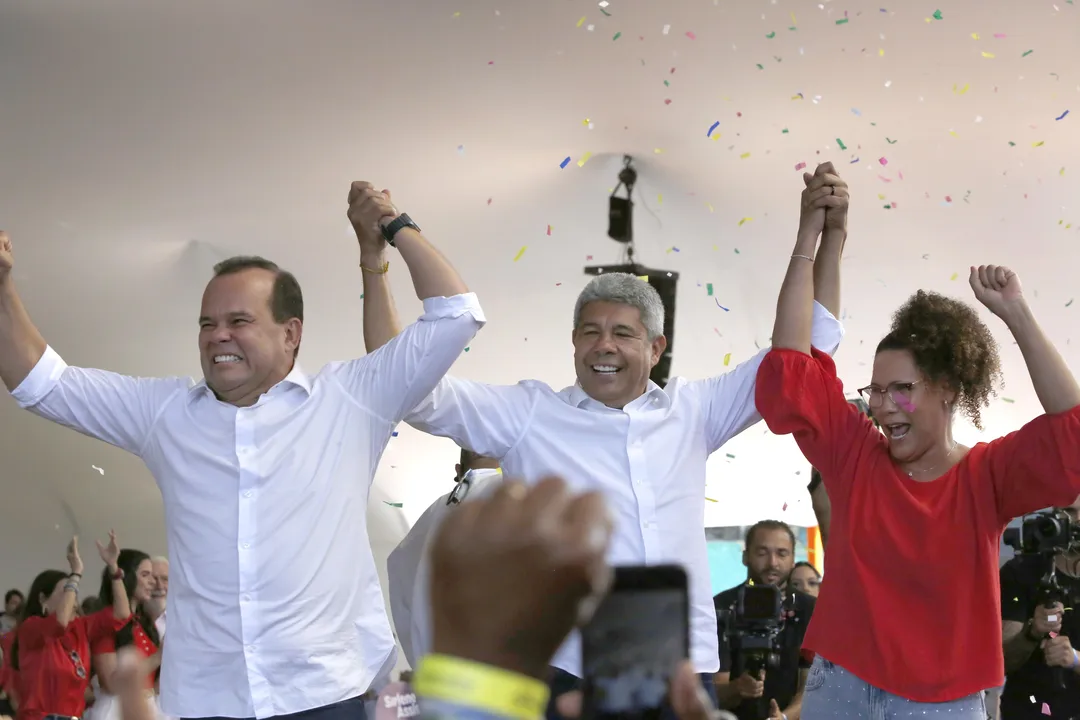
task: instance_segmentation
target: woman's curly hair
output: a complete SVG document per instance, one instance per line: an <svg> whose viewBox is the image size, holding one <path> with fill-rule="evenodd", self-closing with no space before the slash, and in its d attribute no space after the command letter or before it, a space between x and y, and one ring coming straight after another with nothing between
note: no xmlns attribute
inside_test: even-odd
<svg viewBox="0 0 1080 720"><path fill-rule="evenodd" d="M990 331L972 307L960 301L937 293L920 290L895 312L890 332L878 345L877 352L888 350L907 350L912 354L915 364L931 382L944 384L957 393L957 407L981 430L981 412L1001 383L1001 371L997 345Z"/></svg>

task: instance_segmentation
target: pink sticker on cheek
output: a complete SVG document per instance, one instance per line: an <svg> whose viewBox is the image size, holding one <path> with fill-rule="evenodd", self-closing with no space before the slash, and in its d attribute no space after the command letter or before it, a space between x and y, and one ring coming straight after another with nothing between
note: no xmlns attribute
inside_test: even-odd
<svg viewBox="0 0 1080 720"><path fill-rule="evenodd" d="M902 398L896 400L897 405L903 410L907 413L914 413L916 409L916 406L908 400Z"/></svg>

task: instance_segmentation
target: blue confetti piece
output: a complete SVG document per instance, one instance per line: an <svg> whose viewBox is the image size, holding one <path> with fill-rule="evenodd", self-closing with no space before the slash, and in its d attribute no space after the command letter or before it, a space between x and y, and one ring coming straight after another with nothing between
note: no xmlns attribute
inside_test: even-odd
<svg viewBox="0 0 1080 720"><path fill-rule="evenodd" d="M726 312L730 312L730 309L721 305L718 299L714 298L718 307Z"/></svg>
<svg viewBox="0 0 1080 720"><path fill-rule="evenodd" d="M563 169L571 162L571 159L568 155L560 164L560 168Z"/></svg>
<svg viewBox="0 0 1080 720"><path fill-rule="evenodd" d="M399 433L397 431L393 431L392 433L392 437L398 437Z"/></svg>
<svg viewBox="0 0 1080 720"><path fill-rule="evenodd" d="M859 109L855 108L851 108L851 112L857 116L861 117L861 112Z"/></svg>
<svg viewBox="0 0 1080 720"><path fill-rule="evenodd" d="M856 157L855 159L851 160L849 164L855 164L860 162L860 158Z"/></svg>
<svg viewBox="0 0 1080 720"><path fill-rule="evenodd" d="M1058 121L1059 121L1066 117L1069 113L1071 111L1067 110L1066 110L1059 116L1054 119Z"/></svg>
<svg viewBox="0 0 1080 720"><path fill-rule="evenodd" d="M719 125L719 121L715 121L710 127L707 132L707 137L711 137L711 134L717 129Z"/></svg>

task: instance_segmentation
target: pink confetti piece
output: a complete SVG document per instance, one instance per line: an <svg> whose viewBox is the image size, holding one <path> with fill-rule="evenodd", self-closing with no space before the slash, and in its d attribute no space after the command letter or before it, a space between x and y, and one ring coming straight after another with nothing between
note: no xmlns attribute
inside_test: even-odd
<svg viewBox="0 0 1080 720"><path fill-rule="evenodd" d="M881 175L877 177L884 182L889 183L892 181L891 179Z"/></svg>
<svg viewBox="0 0 1080 720"><path fill-rule="evenodd" d="M1008 36L1004 33L995 33L994 32L993 37L997 39L1003 39L1007 37Z"/></svg>
<svg viewBox="0 0 1080 720"><path fill-rule="evenodd" d="M552 227L549 223L549 225L547 225L547 229L546 234L549 236L551 236L552 232Z"/></svg>
<svg viewBox="0 0 1080 720"><path fill-rule="evenodd" d="M487 205L491 205L493 199L492 198L488 198L487 201Z"/></svg>
<svg viewBox="0 0 1080 720"><path fill-rule="evenodd" d="M694 32L692 31L687 31L685 34L688 38L692 40L696 40L696 36Z"/></svg>
<svg viewBox="0 0 1080 720"><path fill-rule="evenodd" d="M798 171L803 169L807 166L805 162L800 162L795 165L795 171Z"/></svg>
<svg viewBox="0 0 1080 720"><path fill-rule="evenodd" d="M951 203L952 201L952 200L951 196L947 196L949 195L945 196L945 200L947 203Z"/></svg>
<svg viewBox="0 0 1080 720"><path fill-rule="evenodd" d="M1050 717L1051 713L1049 706L1046 702L1043 702L1041 708L1041 713Z"/></svg>
<svg viewBox="0 0 1080 720"><path fill-rule="evenodd" d="M878 161L882 166L884 166L888 165L888 161L885 157L881 157Z"/></svg>
<svg viewBox="0 0 1080 720"><path fill-rule="evenodd" d="M788 505L786 502L783 504L782 511L786 511L788 507Z"/></svg>
<svg viewBox="0 0 1080 720"><path fill-rule="evenodd" d="M900 171L898 171L898 176L900 180L904 180L904 177L902 172Z"/></svg>

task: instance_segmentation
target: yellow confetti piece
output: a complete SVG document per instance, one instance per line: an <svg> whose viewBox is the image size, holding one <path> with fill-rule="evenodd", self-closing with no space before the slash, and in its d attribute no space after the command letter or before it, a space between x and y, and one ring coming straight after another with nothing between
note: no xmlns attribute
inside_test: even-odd
<svg viewBox="0 0 1080 720"><path fill-rule="evenodd" d="M1061 176L1064 176L1065 172L1065 167L1062 167L1059 172L1060 177Z"/></svg>
<svg viewBox="0 0 1080 720"><path fill-rule="evenodd" d="M929 17L927 17L923 20L927 23L931 23L934 21Z"/></svg>
<svg viewBox="0 0 1080 720"><path fill-rule="evenodd" d="M879 56L884 56L885 52L884 49L879 49Z"/></svg>
<svg viewBox="0 0 1080 720"><path fill-rule="evenodd" d="M520 260L526 251L527 246L522 246L512 261L516 262Z"/></svg>
<svg viewBox="0 0 1080 720"><path fill-rule="evenodd" d="M649 277L650 276L646 275L641 275L643 276L638 276L638 279L643 281L648 283Z"/></svg>
<svg viewBox="0 0 1080 720"><path fill-rule="evenodd" d="M996 56L992 53L991 53L983 51L981 54L983 58L993 59Z"/></svg>
<svg viewBox="0 0 1080 720"><path fill-rule="evenodd" d="M752 153L748 152L747 152L740 155L740 159L746 159L750 157Z"/></svg>
<svg viewBox="0 0 1080 720"><path fill-rule="evenodd" d="M660 154L664 152L663 149L658 148L654 148L654 154Z"/></svg>
<svg viewBox="0 0 1080 720"><path fill-rule="evenodd" d="M731 359L731 353L726 353L723 360L723 364L725 367L729 366Z"/></svg>
<svg viewBox="0 0 1080 720"><path fill-rule="evenodd" d="M792 23L793 26L797 26L796 16L795 16L794 12L791 12L790 15Z"/></svg>
<svg viewBox="0 0 1080 720"><path fill-rule="evenodd" d="M953 281L957 280L958 276L958 273L953 273L953 274L950 278L951 281Z"/></svg>
<svg viewBox="0 0 1080 720"><path fill-rule="evenodd" d="M717 132L711 136L711 138L714 142L718 140L721 136L721 133Z"/></svg>
<svg viewBox="0 0 1080 720"><path fill-rule="evenodd" d="M706 202L705 204L711 214L715 211L711 203Z"/></svg>
<svg viewBox="0 0 1080 720"><path fill-rule="evenodd" d="M948 130L949 134L955 137L958 137L958 133L957 133L953 130Z"/></svg>
<svg viewBox="0 0 1080 720"><path fill-rule="evenodd" d="M720 502L717 500L706 496L706 498L705 499L710 502L716 503Z"/></svg>
<svg viewBox="0 0 1080 720"><path fill-rule="evenodd" d="M1040 147L1044 145L1044 141L1040 141L1033 143L1032 147Z"/></svg>
<svg viewBox="0 0 1080 720"><path fill-rule="evenodd" d="M457 11L453 13L453 17L455 18L459 18L461 16L461 12L459 11Z"/></svg>
<svg viewBox="0 0 1080 720"><path fill-rule="evenodd" d="M587 126L586 127L591 123L591 119L587 118L585 118L582 122L583 126Z"/></svg>
<svg viewBox="0 0 1080 720"><path fill-rule="evenodd" d="M880 200L884 200L886 199L886 195L882 194L878 194L879 201Z"/></svg>
<svg viewBox="0 0 1080 720"><path fill-rule="evenodd" d="M591 158L591 152L586 152L582 157L577 163L580 168Z"/></svg>
<svg viewBox="0 0 1080 720"><path fill-rule="evenodd" d="M578 28L582 27L586 20L586 16L582 16L577 23L576 26Z"/></svg>
<svg viewBox="0 0 1080 720"><path fill-rule="evenodd" d="M738 225L740 227L746 223L751 221L754 219L751 217L744 217L739 220Z"/></svg>
<svg viewBox="0 0 1080 720"><path fill-rule="evenodd" d="M796 100L802 100L805 98L801 95L796 95L791 97L791 100L795 101Z"/></svg>
<svg viewBox="0 0 1080 720"><path fill-rule="evenodd" d="M971 38L974 40L979 40L980 38L979 34L977 32L973 32L972 34L971 32Z"/></svg>
<svg viewBox="0 0 1080 720"><path fill-rule="evenodd" d="M662 204L663 200L663 196L662 194L658 194L658 203L661 204Z"/></svg>
<svg viewBox="0 0 1080 720"><path fill-rule="evenodd" d="M961 95L965 94L970 88L970 84L965 84L962 88L958 90L957 84L954 84L953 88L953 92L956 94Z"/></svg>

